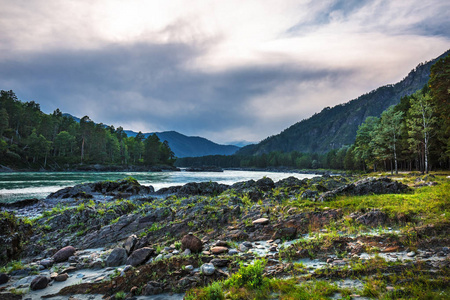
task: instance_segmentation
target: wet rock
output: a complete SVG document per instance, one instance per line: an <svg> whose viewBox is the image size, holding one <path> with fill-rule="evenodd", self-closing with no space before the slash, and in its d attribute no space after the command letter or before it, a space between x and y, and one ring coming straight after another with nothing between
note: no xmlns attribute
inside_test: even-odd
<svg viewBox="0 0 450 300"><path fill-rule="evenodd" d="M373 210L369 212L357 218L356 217L356 221L365 225L370 226L376 226L385 224L388 220L388 215L383 212L379 210Z"/></svg>
<svg viewBox="0 0 450 300"><path fill-rule="evenodd" d="M106 260L106 266L111 267L116 267L125 264L127 261L127 250L123 248L115 248L110 254Z"/></svg>
<svg viewBox="0 0 450 300"><path fill-rule="evenodd" d="M163 285L160 283L156 281L149 281L143 288L143 295L147 295L146 296L159 294L163 292Z"/></svg>
<svg viewBox="0 0 450 300"><path fill-rule="evenodd" d="M189 249L191 252L196 253L200 252L202 249L203 245L200 239L192 234L193 233L189 233L182 238L181 243L182 250Z"/></svg>
<svg viewBox="0 0 450 300"><path fill-rule="evenodd" d="M203 264L200 268L201 273L208 276L213 275L215 271L215 266L211 263L205 263L207 264Z"/></svg>
<svg viewBox="0 0 450 300"><path fill-rule="evenodd" d="M30 284L30 289L33 290L38 290L46 288L49 282L49 279L45 276L42 275L35 277Z"/></svg>
<svg viewBox="0 0 450 300"><path fill-rule="evenodd" d="M190 272L194 270L194 267L191 265L187 265L186 267L185 265L185 270L189 271Z"/></svg>
<svg viewBox="0 0 450 300"><path fill-rule="evenodd" d="M216 267L223 267L227 266L230 262L230 260L226 259L222 259L216 258L214 259L213 259L209 262L212 264Z"/></svg>
<svg viewBox="0 0 450 300"><path fill-rule="evenodd" d="M40 261L40 265L44 266L46 268L50 268L52 265L53 267L54 261L52 258L47 258L49 259L45 259Z"/></svg>
<svg viewBox="0 0 450 300"><path fill-rule="evenodd" d="M135 246L138 241L138 239L136 235L132 235L130 236L129 236L125 242L124 241L123 247L126 251L127 254L129 254L133 251Z"/></svg>
<svg viewBox="0 0 450 300"><path fill-rule="evenodd" d="M61 273L63 274L59 274L53 279L58 282L66 281L69 277L70 276L66 273Z"/></svg>
<svg viewBox="0 0 450 300"><path fill-rule="evenodd" d="M251 223L254 225L265 225L269 224L269 219L265 218L260 218L255 220Z"/></svg>
<svg viewBox="0 0 450 300"><path fill-rule="evenodd" d="M55 263L63 262L67 260L71 256L73 256L76 250L73 246L68 246L61 249L56 253L52 257Z"/></svg>
<svg viewBox="0 0 450 300"><path fill-rule="evenodd" d="M228 248L219 246L215 246L217 247L212 247L210 250L210 252L216 255L223 253L228 252Z"/></svg>
<svg viewBox="0 0 450 300"><path fill-rule="evenodd" d="M9 281L9 277L8 275L4 273L0 273L0 284L4 284L8 282Z"/></svg>
<svg viewBox="0 0 450 300"><path fill-rule="evenodd" d="M229 249L228 252L229 255L237 255L239 252L235 249Z"/></svg>
<svg viewBox="0 0 450 300"><path fill-rule="evenodd" d="M154 249L147 247L145 247L134 251L128 258L126 262L127 265L130 265L135 267L143 263L154 253Z"/></svg>
<svg viewBox="0 0 450 300"><path fill-rule="evenodd" d="M8 292L5 293L0 293L0 299L5 300L21 300L23 296L15 294Z"/></svg>

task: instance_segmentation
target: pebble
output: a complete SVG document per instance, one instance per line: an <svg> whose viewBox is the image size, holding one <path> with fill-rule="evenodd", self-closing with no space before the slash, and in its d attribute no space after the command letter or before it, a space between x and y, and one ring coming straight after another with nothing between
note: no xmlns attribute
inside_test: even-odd
<svg viewBox="0 0 450 300"><path fill-rule="evenodd" d="M407 254L408 257L412 257L416 256L416 253L413 251L409 252Z"/></svg>
<svg viewBox="0 0 450 300"><path fill-rule="evenodd" d="M204 263L200 268L201 273L205 275L209 276L213 274L214 274L215 270L215 266L211 263Z"/></svg>
<svg viewBox="0 0 450 300"><path fill-rule="evenodd" d="M230 249L228 252L229 255L234 255L238 254L238 251L235 249Z"/></svg>
<svg viewBox="0 0 450 300"><path fill-rule="evenodd" d="M190 271L190 272L194 270L194 267L191 265L187 265L186 267L185 265L185 270Z"/></svg>

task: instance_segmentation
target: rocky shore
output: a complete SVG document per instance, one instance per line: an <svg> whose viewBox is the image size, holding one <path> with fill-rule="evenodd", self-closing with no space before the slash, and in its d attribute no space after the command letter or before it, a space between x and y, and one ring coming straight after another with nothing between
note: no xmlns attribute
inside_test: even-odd
<svg viewBox="0 0 450 300"><path fill-rule="evenodd" d="M235 299L243 293L251 298L268 287L272 292L260 299L279 299L285 292L282 283L293 289L314 288L325 283L328 291L322 298L366 299L402 295L407 298L412 283L407 274L415 273L438 294L448 295L450 248L448 177L414 177L406 175L396 180L384 177L370 178L327 176L301 180L291 177L275 182L268 178L237 183L229 186L213 182L193 183L154 191L152 186L142 186L134 178L85 184L63 189L42 200L35 199L1 206L0 233L0 299L125 299L184 299L214 299L208 296L214 289L225 298ZM255 275L246 283L246 269L261 268L260 278ZM262 284L256 289L256 281Z"/></svg>

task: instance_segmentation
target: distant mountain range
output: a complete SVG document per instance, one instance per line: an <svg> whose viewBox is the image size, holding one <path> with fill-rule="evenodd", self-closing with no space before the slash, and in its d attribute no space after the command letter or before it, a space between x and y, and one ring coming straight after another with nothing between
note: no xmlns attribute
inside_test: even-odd
<svg viewBox="0 0 450 300"><path fill-rule="evenodd" d="M320 112L307 119L301 121L284 130L279 134L269 137L257 144L249 145L240 149L236 154L245 155L258 155L275 151L288 152L295 151L311 153L322 153L354 143L358 126L363 123L368 116L375 116L379 117L383 111L392 105L398 104L403 96L409 95L424 87L427 83L429 79L430 71L431 66L439 59L450 54L449 50L437 58L425 63L421 63L402 80L396 84L383 86L346 103L329 108L325 108Z"/></svg>
<svg viewBox="0 0 450 300"><path fill-rule="evenodd" d="M181 158L184 157L196 157L210 155L231 155L240 149L238 146L232 145L223 145L215 143L205 138L196 136L187 136L182 134L175 131L166 131L164 132L155 132L155 133L161 141L166 140L169 144L170 147L177 157ZM124 132L129 136L136 136L137 132L126 130ZM154 133L145 133L146 137Z"/></svg>
<svg viewBox="0 0 450 300"><path fill-rule="evenodd" d="M155 133L161 141L167 141L171 149L175 154L175 156L180 158L185 157L197 157L209 155L231 155L237 152L241 148L234 145L223 145L215 143L205 138L196 136L187 136L175 131L166 131L164 132L160 132L144 133L145 137ZM80 123L80 118L64 112L63 116L70 117ZM139 133L129 130L123 130L129 136L135 136Z"/></svg>

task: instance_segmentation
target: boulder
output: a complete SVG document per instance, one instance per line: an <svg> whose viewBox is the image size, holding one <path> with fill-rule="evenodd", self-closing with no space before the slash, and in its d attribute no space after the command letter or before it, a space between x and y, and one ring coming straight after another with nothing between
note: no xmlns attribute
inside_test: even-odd
<svg viewBox="0 0 450 300"><path fill-rule="evenodd" d="M46 288L49 282L49 280L46 276L40 275L38 276L37 276L31 281L30 285L30 289L33 290L38 290Z"/></svg>
<svg viewBox="0 0 450 300"><path fill-rule="evenodd" d="M59 274L55 277L54 278L55 281L58 282L66 281L69 277L70 276L66 273L61 273L63 274Z"/></svg>
<svg viewBox="0 0 450 300"><path fill-rule="evenodd" d="M143 288L143 295L145 295L146 296L159 294L163 292L163 285L160 283L156 281L149 281Z"/></svg>
<svg viewBox="0 0 450 300"><path fill-rule="evenodd" d="M216 267L226 267L230 262L230 260L226 259L222 259L217 258L213 259L209 262L212 264Z"/></svg>
<svg viewBox="0 0 450 300"><path fill-rule="evenodd" d="M215 254L216 255L226 252L228 252L228 248L227 247L217 246L215 247L213 247L210 249L211 253Z"/></svg>
<svg viewBox="0 0 450 300"><path fill-rule="evenodd" d="M257 188L262 191L267 191L272 190L275 186L275 185L272 179L267 177L264 177L264 178L257 180L256 183Z"/></svg>
<svg viewBox="0 0 450 300"><path fill-rule="evenodd" d="M377 226L385 224L388 220L388 218L387 214L379 210L372 210L356 218L356 221L362 224L369 226Z"/></svg>
<svg viewBox="0 0 450 300"><path fill-rule="evenodd" d="M213 275L215 271L215 266L211 263L204 263L200 268L201 273L208 276Z"/></svg>
<svg viewBox="0 0 450 300"><path fill-rule="evenodd" d="M44 259L40 261L40 265L41 265L46 268L51 268L49 267L53 266L54 262L56 262L52 259L54 258L46 258L48 259Z"/></svg>
<svg viewBox="0 0 450 300"><path fill-rule="evenodd" d="M9 277L8 275L4 273L0 273L0 284L4 284L8 282L9 281Z"/></svg>
<svg viewBox="0 0 450 300"><path fill-rule="evenodd" d="M135 267L143 263L155 252L153 248L145 247L140 249L136 250L130 255L126 261L126 265L130 265Z"/></svg>
<svg viewBox="0 0 450 300"><path fill-rule="evenodd" d="M200 239L192 234L193 233L189 233L182 238L181 243L182 250L188 249L193 253L197 253L201 252L203 245Z"/></svg>
<svg viewBox="0 0 450 300"><path fill-rule="evenodd" d="M55 263L57 263L67 261L70 256L73 256L76 250L73 246L68 246L61 249L52 256L54 257L52 257Z"/></svg>
<svg viewBox="0 0 450 300"><path fill-rule="evenodd" d="M138 240L137 236L133 234L134 235L129 236L125 242L124 242L123 246L125 249L127 254L129 254L133 251L135 246L138 241Z"/></svg>
<svg viewBox="0 0 450 300"><path fill-rule="evenodd" d="M126 249L122 248L115 248L109 255L107 259L106 260L106 266L111 267L115 267L123 265L127 262L127 253Z"/></svg>

